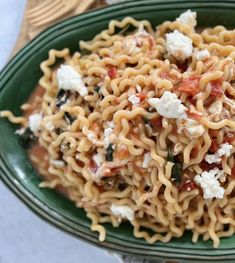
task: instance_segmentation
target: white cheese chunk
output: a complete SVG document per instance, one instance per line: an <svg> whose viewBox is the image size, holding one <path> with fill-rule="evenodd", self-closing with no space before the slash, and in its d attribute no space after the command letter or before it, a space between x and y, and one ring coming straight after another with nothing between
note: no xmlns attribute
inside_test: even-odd
<svg viewBox="0 0 235 263"><path fill-rule="evenodd" d="M208 50L206 49L204 50L200 50L195 53L195 56L197 60L202 60L202 61L210 57L210 54Z"/></svg>
<svg viewBox="0 0 235 263"><path fill-rule="evenodd" d="M40 114L33 114L29 116L29 126L30 130L34 133L39 131L40 129L40 123L42 119L42 115Z"/></svg>
<svg viewBox="0 0 235 263"><path fill-rule="evenodd" d="M220 147L217 152L218 156L221 156L219 157L224 156L228 157L232 154L233 150L233 146L226 142L226 143L221 144Z"/></svg>
<svg viewBox="0 0 235 263"><path fill-rule="evenodd" d="M203 195L204 199L208 199L215 198L222 199L224 195L224 191L223 187L220 186L219 181L218 182L219 177L223 176L223 171L218 169L219 168L214 168L214 169L209 171L205 171L200 175L196 175L194 180L195 180L196 183L202 187L203 191Z"/></svg>
<svg viewBox="0 0 235 263"><path fill-rule="evenodd" d="M206 162L210 164L215 163L220 163L221 159L217 154L206 154L204 159L205 159Z"/></svg>
<svg viewBox="0 0 235 263"><path fill-rule="evenodd" d="M110 142L110 137L112 133L114 128L115 128L115 125L113 121L111 121L107 123L107 127L108 126L104 131L104 147L106 150L109 146Z"/></svg>
<svg viewBox="0 0 235 263"><path fill-rule="evenodd" d="M175 32L166 34L166 48L169 54L173 56L178 60L184 60L192 56L193 49L192 40L188 37L183 34L177 30L175 30L173 31Z"/></svg>
<svg viewBox="0 0 235 263"><path fill-rule="evenodd" d="M123 41L123 45L124 49L128 52L128 54L136 53L140 51L140 49L137 45L137 41L136 38L130 37L132 38L125 38Z"/></svg>
<svg viewBox="0 0 235 263"><path fill-rule="evenodd" d="M187 11L181 14L181 15L175 20L183 24L186 24L192 27L195 27L197 23L196 19L197 13L195 12L190 11L192 10L187 10Z"/></svg>
<svg viewBox="0 0 235 263"><path fill-rule="evenodd" d="M181 119L177 120L177 132L180 133L181 133L184 128L188 133L189 133L192 138L197 138L203 135L205 131L205 129L203 125L199 123L195 120L188 118L184 118L186 119Z"/></svg>
<svg viewBox="0 0 235 263"><path fill-rule="evenodd" d="M78 91L81 96L85 96L88 95L88 91L87 88L81 78L81 76L74 68L69 65L61 65L57 72L57 76L58 86L59 89L74 91Z"/></svg>
<svg viewBox="0 0 235 263"><path fill-rule="evenodd" d="M168 91L165 91L161 98L152 98L148 99L149 104L156 109L159 114L167 118L186 118L186 112L187 108L182 104L182 101L177 98L176 94L172 93Z"/></svg>
<svg viewBox="0 0 235 263"><path fill-rule="evenodd" d="M144 154L144 158L142 166L144 168L148 168L149 162L150 162L152 158L151 157L150 152Z"/></svg>
<svg viewBox="0 0 235 263"><path fill-rule="evenodd" d="M98 153L94 155L93 154L93 159L98 167L102 165L105 160L103 155L99 153Z"/></svg>
<svg viewBox="0 0 235 263"><path fill-rule="evenodd" d="M229 157L233 152L233 146L226 142L226 143L221 144L219 149L218 150L215 154L206 154L205 157L205 161L209 163L209 164L216 163L220 163L221 159L220 157L224 156Z"/></svg>
<svg viewBox="0 0 235 263"><path fill-rule="evenodd" d="M115 214L115 216L128 219L130 221L132 221L134 218L134 212L129 206L125 205L120 206L113 204L112 204L110 208L111 211L114 216Z"/></svg>
<svg viewBox="0 0 235 263"><path fill-rule="evenodd" d="M131 95L128 99L128 101L129 101L134 105L138 105L140 101L140 98L135 95Z"/></svg>

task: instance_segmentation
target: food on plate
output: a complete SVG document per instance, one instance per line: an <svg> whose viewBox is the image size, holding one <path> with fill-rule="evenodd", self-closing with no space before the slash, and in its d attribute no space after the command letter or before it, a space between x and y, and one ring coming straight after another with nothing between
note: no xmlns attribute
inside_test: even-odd
<svg viewBox="0 0 235 263"><path fill-rule="evenodd" d="M91 220L91 231L98 231L101 242L105 239L106 232L103 223L109 222L116 228L124 221L129 221L133 227L133 233L135 237L144 239L151 244L157 241L168 242L173 237L181 237L187 229L192 231L192 241L196 242L201 235L206 240L212 239L214 247L218 247L220 238L233 235L235 230L234 218L235 176L234 143L235 129L235 85L234 62L235 52L234 31L227 30L222 26L196 31L196 12L188 10L171 22L167 20L155 28L146 20L140 22L128 16L121 21L111 21L107 29L98 34L90 41L80 41L80 49L72 55L68 48L61 50L50 50L48 59L41 63L42 77L37 88L27 103L22 106L24 116L16 117L8 110L0 112L2 117L7 117L10 121L22 125L16 132L19 142L28 149L30 158L44 179L40 187L55 188L63 192L80 207L84 209ZM58 64L57 59L64 61Z"/></svg>

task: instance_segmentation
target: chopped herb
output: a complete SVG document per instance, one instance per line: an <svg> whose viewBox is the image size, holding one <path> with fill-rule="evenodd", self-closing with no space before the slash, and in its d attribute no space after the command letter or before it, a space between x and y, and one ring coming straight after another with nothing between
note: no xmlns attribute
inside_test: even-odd
<svg viewBox="0 0 235 263"><path fill-rule="evenodd" d="M174 163L173 168L172 166L171 177L172 181L177 182L175 183L180 183L182 178L181 179L182 175L182 164L176 161L175 158L170 150L168 150L167 162L168 161Z"/></svg>
<svg viewBox="0 0 235 263"><path fill-rule="evenodd" d="M127 185L126 183L119 183L118 186L118 190L120 191L124 191L126 189Z"/></svg>
<svg viewBox="0 0 235 263"><path fill-rule="evenodd" d="M62 89L58 92L56 100L56 107L59 108L64 104L66 103L70 94L70 92L68 91L66 91Z"/></svg>
<svg viewBox="0 0 235 263"><path fill-rule="evenodd" d="M76 119L76 117L72 116L70 113L66 112L64 112L64 116L63 116L66 121L70 124L72 124Z"/></svg>
<svg viewBox="0 0 235 263"><path fill-rule="evenodd" d="M106 151L106 156L105 157L106 161L110 162L113 161L113 155L114 149L113 148L113 144L109 144L109 145Z"/></svg>
<svg viewBox="0 0 235 263"><path fill-rule="evenodd" d="M182 173L182 164L178 163L175 163L172 168L171 177L172 180L177 183L180 183L182 178L181 179Z"/></svg>
<svg viewBox="0 0 235 263"><path fill-rule="evenodd" d="M167 161L169 161L175 163L176 162L174 157L171 151L169 149L168 152Z"/></svg>
<svg viewBox="0 0 235 263"><path fill-rule="evenodd" d="M86 49L82 49L79 51L82 56L89 55L91 54L91 51Z"/></svg>
<svg viewBox="0 0 235 263"><path fill-rule="evenodd" d="M99 93L100 89L99 85L98 87L97 85L94 90L95 92Z"/></svg>
<svg viewBox="0 0 235 263"><path fill-rule="evenodd" d="M18 140L22 147L24 147L26 149L30 147L31 145L35 140L35 138L32 132L29 127L27 128L26 129L23 134L19 135Z"/></svg>
<svg viewBox="0 0 235 263"><path fill-rule="evenodd" d="M149 124L149 120L147 118L143 117L142 119L144 123L145 124Z"/></svg>

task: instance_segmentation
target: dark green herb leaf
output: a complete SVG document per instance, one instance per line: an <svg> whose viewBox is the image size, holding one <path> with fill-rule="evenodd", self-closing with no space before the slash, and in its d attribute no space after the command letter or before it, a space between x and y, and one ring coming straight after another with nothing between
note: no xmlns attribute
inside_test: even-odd
<svg viewBox="0 0 235 263"><path fill-rule="evenodd" d="M70 113L66 112L64 112L64 116L63 116L66 121L70 124L72 124L76 119L76 117L72 116Z"/></svg>
<svg viewBox="0 0 235 263"><path fill-rule="evenodd" d="M143 117L142 118L142 119L144 123L145 124L149 124L149 120L147 118Z"/></svg>
<svg viewBox="0 0 235 263"><path fill-rule="evenodd" d="M28 149L35 140L35 138L32 132L29 127L27 128L26 129L23 134L19 135L18 140L20 144L23 148Z"/></svg>
<svg viewBox="0 0 235 263"><path fill-rule="evenodd" d="M59 108L64 104L66 103L70 94L70 92L68 91L66 91L62 89L58 92L56 100L56 107Z"/></svg>
<svg viewBox="0 0 235 263"><path fill-rule="evenodd" d="M171 178L174 182L179 183L181 182L182 172L182 164L176 161L174 156L170 150L168 150L168 152L167 161L175 163L174 164L172 168L171 177Z"/></svg>
<svg viewBox="0 0 235 263"><path fill-rule="evenodd" d="M172 168L171 178L174 182L179 183L181 182L182 176L182 165L179 163L175 163L173 167Z"/></svg>
<svg viewBox="0 0 235 263"><path fill-rule="evenodd" d="M113 148L113 144L109 144L109 145L106 151L106 156L105 157L106 161L110 162L113 161L113 155L114 149Z"/></svg>
<svg viewBox="0 0 235 263"><path fill-rule="evenodd" d="M169 161L175 163L175 159L172 152L169 150L168 151L167 161Z"/></svg>
<svg viewBox="0 0 235 263"><path fill-rule="evenodd" d="M86 49L82 49L78 52L83 56L92 54L91 53L91 51Z"/></svg>
<svg viewBox="0 0 235 263"><path fill-rule="evenodd" d="M97 85L94 90L95 92L99 93L100 89L99 85L98 87Z"/></svg>

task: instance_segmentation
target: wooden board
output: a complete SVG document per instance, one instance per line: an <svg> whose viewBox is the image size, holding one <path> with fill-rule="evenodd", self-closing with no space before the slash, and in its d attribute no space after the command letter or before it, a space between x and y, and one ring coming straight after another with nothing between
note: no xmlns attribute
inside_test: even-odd
<svg viewBox="0 0 235 263"><path fill-rule="evenodd" d="M56 23L57 22L80 13L78 9L77 11L76 8L71 12L70 13L65 15L61 18L56 20L51 23L41 27L35 28L31 26L27 19L27 11L36 6L44 2L46 0L27 0L26 7L25 9L23 18L19 35L13 49L10 57L11 57L16 54L18 50L19 50L32 39L38 34L48 27ZM96 8L98 8L105 5L105 2L102 0L81 0L83 6L82 9L88 10Z"/></svg>

